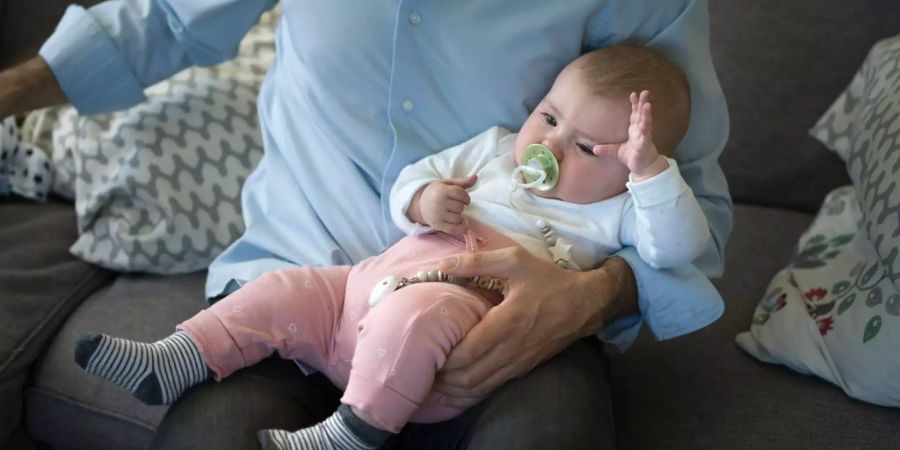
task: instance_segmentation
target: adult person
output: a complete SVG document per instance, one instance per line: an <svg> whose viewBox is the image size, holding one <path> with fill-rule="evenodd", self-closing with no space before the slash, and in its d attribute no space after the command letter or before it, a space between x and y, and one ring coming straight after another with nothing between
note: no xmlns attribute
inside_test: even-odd
<svg viewBox="0 0 900 450"><path fill-rule="evenodd" d="M454 420L436 425L412 426L387 444L392 448L605 448L614 446L612 414L604 358L594 334L624 350L631 343L644 320L658 338L669 338L703 327L721 315L721 300L706 278L721 273L724 243L731 228L731 204L717 159L728 135L727 110L709 55L707 1L570 0L564 7L552 2L494 0L475 2L285 2L278 31L276 59L265 81L258 102L266 153L241 194L247 231L210 266L206 295L214 299L269 270L303 264L353 263L374 254L402 235L390 222L386 201L391 186L401 167L495 125L517 130L562 67L586 50L625 41L644 43L663 52L684 70L691 87L693 109L690 129L674 156L707 217L712 238L708 250L688 269L662 272L651 269L629 248L589 272L564 271L518 250L489 252L445 262L446 271L457 275L488 274L505 278L510 288L503 308L496 308L455 348L440 375L438 389L462 404L470 404L493 392L492 397ZM242 36L274 1L113 0L90 8L71 7L36 59L0 75L0 117L69 100L83 115L120 109L144 100L142 89L190 65L210 65L232 57ZM217 384L206 384L189 391L170 411L157 433L156 448L253 448L257 428L299 428L329 415L338 397L318 376L306 378L287 363L272 360Z"/></svg>

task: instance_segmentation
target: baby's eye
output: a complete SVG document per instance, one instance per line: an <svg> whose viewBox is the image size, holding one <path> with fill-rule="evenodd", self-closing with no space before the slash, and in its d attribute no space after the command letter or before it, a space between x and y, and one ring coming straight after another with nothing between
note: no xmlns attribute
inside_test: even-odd
<svg viewBox="0 0 900 450"><path fill-rule="evenodd" d="M586 144L581 143L577 143L578 148L583 152L589 155L590 156L596 156L593 152L592 147Z"/></svg>
<svg viewBox="0 0 900 450"><path fill-rule="evenodd" d="M557 122L555 117L550 114L546 113L541 113L544 117L544 122L548 125L552 127L553 127L557 126Z"/></svg>

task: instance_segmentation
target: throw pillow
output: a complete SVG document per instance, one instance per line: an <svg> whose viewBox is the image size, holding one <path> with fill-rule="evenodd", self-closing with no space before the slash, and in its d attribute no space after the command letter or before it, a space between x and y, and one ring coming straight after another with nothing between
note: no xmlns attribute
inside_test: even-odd
<svg viewBox="0 0 900 450"><path fill-rule="evenodd" d="M858 191L862 209L862 218L865 231L874 244L896 288L900 289L900 208L900 35L878 42L872 49L852 82L812 129L811 134L845 159L850 177Z"/></svg>
<svg viewBox="0 0 900 450"><path fill-rule="evenodd" d="M78 219L79 237L69 251L84 260L115 270L170 274L202 270L244 231L240 202L241 186L262 155L262 140L257 118L256 99L264 76L274 57L274 32L278 11L265 14L243 40L235 60L211 68L190 68L146 90L147 101L128 110L111 114L80 117L72 107L53 108L29 115L22 133L35 145L51 149L55 172L53 192L74 199Z"/></svg>
<svg viewBox="0 0 900 450"><path fill-rule="evenodd" d="M816 375L841 387L848 395L872 403L889 406L900 406L900 340L900 294L888 277L886 269L867 236L859 227L861 215L856 188L849 186L830 192L813 223L800 239L796 253L788 267L778 273L771 282L763 299L756 307L749 332L740 333L735 339L740 348L764 362L783 364L800 373Z"/></svg>
<svg viewBox="0 0 900 450"><path fill-rule="evenodd" d="M812 226L801 238L795 255L788 267L777 274L755 312L750 331L736 336L737 345L762 361L784 364L802 373L815 374L843 388L850 396L881 405L900 406L900 310L900 186L900 35L876 43L849 86L813 128L811 134L845 159L854 186L839 189L829 194Z"/></svg>

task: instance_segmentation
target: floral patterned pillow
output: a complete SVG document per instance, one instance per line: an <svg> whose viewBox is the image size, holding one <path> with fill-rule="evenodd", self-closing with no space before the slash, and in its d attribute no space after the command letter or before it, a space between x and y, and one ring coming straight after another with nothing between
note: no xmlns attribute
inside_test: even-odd
<svg viewBox="0 0 900 450"><path fill-rule="evenodd" d="M900 252L900 86L900 35L877 43L848 87L811 130L811 134L845 159L853 185L829 193L815 221L801 238L791 264L774 277L765 296L756 308L750 330L737 336L736 341L741 348L762 361L783 364L801 373L817 375L839 386L852 397L881 405L900 406Z"/></svg>
<svg viewBox="0 0 900 450"><path fill-rule="evenodd" d="M736 338L737 344L751 355L765 362L783 364L801 373L816 375L841 387L850 396L873 403L889 406L900 406L900 310L900 297L872 243L860 227L862 215L856 189L850 185L830 192L813 223L800 239L795 255L789 265L774 277L764 297L755 310L750 331L739 334Z"/></svg>

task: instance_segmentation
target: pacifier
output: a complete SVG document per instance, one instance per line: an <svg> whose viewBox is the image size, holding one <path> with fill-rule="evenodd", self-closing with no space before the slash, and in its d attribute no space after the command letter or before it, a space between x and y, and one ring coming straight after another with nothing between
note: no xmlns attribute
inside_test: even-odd
<svg viewBox="0 0 900 450"><path fill-rule="evenodd" d="M550 149L541 144L531 144L525 150L522 156L524 163L516 168L516 174L521 173L526 183L520 185L521 187L537 189L541 191L548 191L554 188L559 179L559 166L554 154Z"/></svg>

